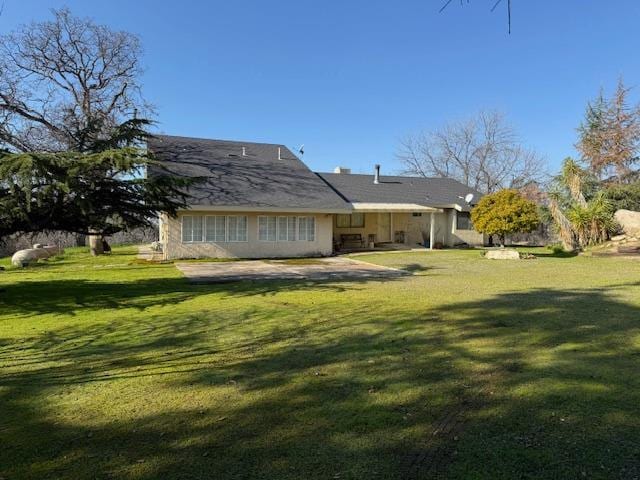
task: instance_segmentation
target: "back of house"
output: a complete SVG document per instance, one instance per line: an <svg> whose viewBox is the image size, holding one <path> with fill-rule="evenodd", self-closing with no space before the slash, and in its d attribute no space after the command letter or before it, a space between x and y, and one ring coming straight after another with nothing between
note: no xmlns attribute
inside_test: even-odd
<svg viewBox="0 0 640 480"><path fill-rule="evenodd" d="M483 244L483 236L472 229L469 217L470 206L464 200L471 193L476 200L480 194L451 179L381 176L378 168L374 175L357 175L340 168L339 173L314 173L285 145L158 135L149 140L148 147L165 171L173 175L196 179L187 191L189 207L173 218L165 214L160 214L159 235L165 259L194 258L281 258L331 255L337 250L377 248L397 248L454 246L460 244Z"/></svg>

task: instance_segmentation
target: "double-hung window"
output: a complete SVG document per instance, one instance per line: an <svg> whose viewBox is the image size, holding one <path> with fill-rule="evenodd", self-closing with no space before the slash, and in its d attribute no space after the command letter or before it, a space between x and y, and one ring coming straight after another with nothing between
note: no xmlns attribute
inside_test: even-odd
<svg viewBox="0 0 640 480"><path fill-rule="evenodd" d="M226 242L226 216L205 216L205 242Z"/></svg>
<svg viewBox="0 0 640 480"><path fill-rule="evenodd" d="M303 241L315 241L315 217L298 217L298 240Z"/></svg>
<svg viewBox="0 0 640 480"><path fill-rule="evenodd" d="M227 216L227 242L245 242L248 240L247 225L247 216Z"/></svg>
<svg viewBox="0 0 640 480"><path fill-rule="evenodd" d="M182 242L185 243L202 242L203 238L203 216L186 215L182 217Z"/></svg>
<svg viewBox="0 0 640 480"><path fill-rule="evenodd" d="M277 239L280 243L280 241L296 241L296 217L285 216L281 216L277 218Z"/></svg>
<svg viewBox="0 0 640 480"><path fill-rule="evenodd" d="M273 216L259 216L258 219L258 240L261 241L275 242L277 238L276 231L277 233L277 217Z"/></svg>

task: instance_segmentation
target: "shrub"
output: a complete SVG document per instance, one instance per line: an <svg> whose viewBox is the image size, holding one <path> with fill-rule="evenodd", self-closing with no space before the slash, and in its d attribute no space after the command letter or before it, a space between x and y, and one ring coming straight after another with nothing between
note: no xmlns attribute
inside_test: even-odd
<svg viewBox="0 0 640 480"><path fill-rule="evenodd" d="M500 238L501 244L505 244L506 235L516 233L527 233L536 229L540 222L537 205L526 199L516 189L505 189L483 197L471 213L472 221L475 227L479 232L489 235L496 235Z"/></svg>

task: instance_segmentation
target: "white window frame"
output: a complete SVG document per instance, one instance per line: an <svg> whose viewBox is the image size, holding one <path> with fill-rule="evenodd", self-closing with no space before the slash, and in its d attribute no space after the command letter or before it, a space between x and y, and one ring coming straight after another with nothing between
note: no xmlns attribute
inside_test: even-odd
<svg viewBox="0 0 640 480"><path fill-rule="evenodd" d="M227 242L227 233L228 227L227 216L221 215L205 215L203 223L203 236L204 242L209 243L223 243ZM222 219L224 226L224 234L222 239L217 239L217 231L216 224L218 219ZM213 229L214 237L211 241L207 236L207 229L210 219L214 222Z"/></svg>
<svg viewBox="0 0 640 480"><path fill-rule="evenodd" d="M220 215L181 215L181 243L187 244L202 243L244 243L248 242L248 216L244 215L232 215L228 216ZM192 220L191 231L191 240L184 240L184 219L188 217L192 219L199 219L201 227L200 234L200 238L194 238L194 220ZM230 218L244 219L244 231L238 229L239 222L236 222L236 237L239 232L245 234L238 238L240 239L230 240ZM224 225L224 239L218 239L215 235L215 219L223 219ZM214 218L214 240L207 239L207 222Z"/></svg>
<svg viewBox="0 0 640 480"><path fill-rule="evenodd" d="M297 233L296 228L297 226L296 217L290 216L277 216L276 225L276 242L290 242L295 241L297 237ZM291 231L291 224L293 224L293 231ZM284 222L284 225L280 224Z"/></svg>
<svg viewBox="0 0 640 480"><path fill-rule="evenodd" d="M272 215L270 216L262 215L258 217L258 231L257 233L258 241L268 243L272 243L277 242L278 236L278 217ZM260 224L263 219L266 221L266 238L261 238L261 229ZM269 238L269 224L270 220L274 220L274 224L273 239Z"/></svg>
<svg viewBox="0 0 640 480"><path fill-rule="evenodd" d="M181 215L181 243L185 243L189 244L194 243L203 243L203 239L205 234L204 225L203 226L204 220L202 215ZM184 219L188 217L192 219L191 232L191 240L184 240ZM200 220L201 227L200 231L201 233L200 240L194 239L194 231L193 227L194 223L193 219L197 218L201 219Z"/></svg>
<svg viewBox="0 0 640 480"><path fill-rule="evenodd" d="M226 243L247 243L249 235L248 234L249 227L248 226L248 217L245 215L230 215L226 217L225 231L226 229ZM230 239L230 218L244 219L244 224L245 228L244 231L244 235L242 239L233 239L235 240ZM236 235L238 232L238 223L236 223Z"/></svg>
<svg viewBox="0 0 640 480"><path fill-rule="evenodd" d="M303 241L314 242L316 241L317 231L316 220L315 216L302 216L298 218L297 224L298 240ZM309 229L308 225L309 219L313 219L313 229L312 233L313 235L313 239L309 239ZM300 231L300 224L302 219L306 220L305 221L305 227L304 238L301 238Z"/></svg>

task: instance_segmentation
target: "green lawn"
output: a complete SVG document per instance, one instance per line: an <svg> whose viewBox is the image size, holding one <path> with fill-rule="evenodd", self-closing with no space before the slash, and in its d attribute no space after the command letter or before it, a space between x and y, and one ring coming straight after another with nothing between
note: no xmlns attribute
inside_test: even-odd
<svg viewBox="0 0 640 480"><path fill-rule="evenodd" d="M382 281L318 282L251 282L217 285L188 285L173 265L135 262L134 249L117 248L112 255L94 259L79 251L31 269L0 271L0 479L307 479L400 479L423 478L478 479L631 479L640 477L640 261L619 258L557 257L544 250L538 259L509 262L483 260L478 251L447 251L357 256L361 260L408 269L415 275Z"/></svg>

